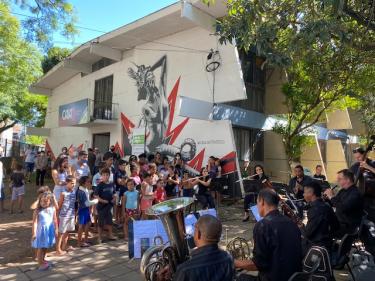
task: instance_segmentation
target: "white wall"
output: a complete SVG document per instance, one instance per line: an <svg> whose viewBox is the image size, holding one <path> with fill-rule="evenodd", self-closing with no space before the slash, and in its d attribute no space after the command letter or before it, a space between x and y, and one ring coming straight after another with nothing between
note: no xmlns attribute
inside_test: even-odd
<svg viewBox="0 0 375 281"><path fill-rule="evenodd" d="M167 82L166 93L167 97L180 76L180 83L178 96L186 96L203 100L212 101L212 74L205 71L208 52L211 48L215 49L217 45L217 38L202 28L198 27L156 40L160 43L148 43L137 46L136 50L131 50L124 53L123 60L85 76L77 75L54 89L49 101L46 119L46 127L51 129L49 142L54 152L59 151L62 146L77 145L84 143L91 145L93 133L99 133L110 132L111 136L110 142L113 144L117 142L121 143L122 132L120 119L115 125L88 127L58 127L58 112L59 106L86 98L94 99L95 80L103 78L109 75L113 75L113 102L119 104L119 111L124 113L137 125L141 116L141 109L145 102L137 100L138 93L134 80L129 77L128 72L129 66L136 70L133 63L140 65L151 66L159 60L163 55L167 55ZM246 94L244 89L239 65L236 56L235 48L231 45L218 46L220 52L222 65L218 70L216 76L216 85L215 102L246 98ZM172 128L179 124L184 118L177 116L179 111L179 102L177 98L174 122ZM156 86L159 85L159 70L154 70ZM182 46L186 49L176 48L168 45ZM125 36L123 40L129 40Z"/></svg>

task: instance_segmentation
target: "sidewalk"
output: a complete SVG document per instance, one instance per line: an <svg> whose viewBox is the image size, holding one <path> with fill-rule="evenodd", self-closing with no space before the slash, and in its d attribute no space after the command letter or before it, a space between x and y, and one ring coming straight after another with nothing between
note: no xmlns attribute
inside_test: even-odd
<svg viewBox="0 0 375 281"><path fill-rule="evenodd" d="M92 281L103 280L122 280L141 281L143 278L139 271L139 260L135 260L129 261L128 254L128 245L123 241L117 241L105 243L87 248L78 249L65 256L59 257L47 257L47 261L52 261L54 265L52 269L45 271L38 271L36 262L25 263L14 267L6 267L0 268L0 281L21 281L36 280L40 281L53 280L57 280L61 281L68 280Z"/></svg>

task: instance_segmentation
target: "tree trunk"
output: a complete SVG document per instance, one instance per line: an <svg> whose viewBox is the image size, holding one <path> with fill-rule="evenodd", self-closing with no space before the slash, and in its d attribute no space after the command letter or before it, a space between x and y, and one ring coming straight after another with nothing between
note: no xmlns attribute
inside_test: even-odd
<svg viewBox="0 0 375 281"><path fill-rule="evenodd" d="M0 122L0 123L4 123L6 125L2 127L0 127L0 134L5 131L13 127L17 122L15 121L9 124L8 125L6 121L4 121Z"/></svg>

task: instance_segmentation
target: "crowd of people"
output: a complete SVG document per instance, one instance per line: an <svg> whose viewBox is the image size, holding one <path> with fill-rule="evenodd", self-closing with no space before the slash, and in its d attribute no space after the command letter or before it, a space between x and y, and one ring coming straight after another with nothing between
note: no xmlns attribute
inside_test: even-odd
<svg viewBox="0 0 375 281"><path fill-rule="evenodd" d="M178 152L171 160L158 153L138 156L132 155L127 160L121 159L112 145L109 151L102 153L97 149L76 151L64 147L60 155L53 161L45 160L44 151L36 154L33 168L26 152L25 167L16 163L10 178L12 189L12 199L11 212L14 212L14 204L19 199L19 211L22 211L22 200L25 182L30 179L30 172L37 171L38 198L32 206L34 210L32 233L32 245L35 249L40 270L46 270L52 265L45 260L46 249L56 246L57 255L62 255L73 249L69 242L69 233L78 228L78 247L90 247L89 232L91 226L97 234L97 242L102 243L105 234L108 240L118 239L112 231L113 225L123 230L125 240L129 237L129 222L133 220L145 220L151 218L147 213L147 209L153 205L178 196L195 197L203 208L215 208L215 201L220 200L219 192L220 188L215 184L221 176L220 161L214 157L210 157L206 166L202 168L200 176L192 177L185 168L185 164ZM363 223L364 218L375 221L374 210L373 182L368 177L375 179L375 162L366 158L364 149L357 149L353 151L356 162L350 169L344 169L337 172L338 192L326 184L326 177L322 174L322 165L317 165L314 177L306 176L301 165L294 166L294 174L287 187L290 197L281 196L261 165L255 165L253 175L248 177L260 184L260 190L245 196L244 205L245 215L243 222L248 221L250 216L249 207L255 203L262 219L256 223L253 232L254 248L251 260L236 260L221 251L217 245L220 240L222 229L220 221L212 216L202 216L195 225L194 240L197 247L190 260L180 265L174 275L174 280L179 280L176 276L189 280L232 280L235 275L235 268L259 272L259 280L280 281L287 281L293 273L301 271L302 259L312 246L324 247L333 258L335 250L335 241L347 236L354 241L360 234L353 235ZM305 224L298 224L286 214L280 211L280 200L296 208L295 215L301 219L306 216ZM51 163L50 175L54 183L53 188L43 185L44 174ZM166 280L170 270L164 267L158 274L158 280ZM258 280L247 274L241 274L238 280ZM206 263L199 262L209 258Z"/></svg>
<svg viewBox="0 0 375 281"><path fill-rule="evenodd" d="M18 199L19 212L23 212L23 197L25 193L25 184L31 181L31 175L35 172L38 197L32 207L34 211L32 233L32 245L36 250L36 255L40 270L46 270L52 265L45 261L46 249L55 246L57 255L63 255L73 249L69 243L69 234L77 229L77 247L89 247L89 229L93 226L93 232L97 232L97 243L102 243L103 239L114 240L118 239L113 233L113 226L123 230L125 241L129 235L129 222L133 220L144 220L153 218L147 214L146 210L153 205L175 197L182 196L194 197L203 209L216 207L214 198L218 197L215 187L215 180L221 176L221 169L217 158L210 156L207 167L202 168L200 176L194 177L189 174L179 152L171 159L158 153L152 154L131 155L127 161L121 158L112 145L108 151L101 153L98 148L85 150L63 147L56 159L52 159L50 152L41 151L37 152L30 146L25 152L23 165L15 161L12 166L9 185L12 191L12 201L10 213L14 213L14 205ZM51 177L54 185L50 187L45 184L45 175Z"/></svg>

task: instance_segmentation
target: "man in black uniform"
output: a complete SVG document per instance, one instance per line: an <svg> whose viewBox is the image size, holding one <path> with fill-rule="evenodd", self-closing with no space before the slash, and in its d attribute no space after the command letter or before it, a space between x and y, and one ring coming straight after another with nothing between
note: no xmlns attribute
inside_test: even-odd
<svg viewBox="0 0 375 281"><path fill-rule="evenodd" d="M330 252L332 245L334 231L335 233L340 227L338 220L331 206L324 202L321 197L322 188L321 185L316 182L312 182L304 188L304 197L305 201L309 204L307 215L308 220L303 234L304 234L303 244L304 252L307 253L308 249L312 246L321 246L326 248Z"/></svg>
<svg viewBox="0 0 375 281"><path fill-rule="evenodd" d="M292 222L289 218L279 213L278 209L279 197L272 189L265 188L260 191L258 196L257 203L259 214L264 218L256 224L253 231L254 247L252 260L235 260L235 267L251 271L259 271L259 275L257 278L253 276L244 274L240 275L239 280L281 281L286 281L296 272L301 270L302 253L301 246L301 234L296 224Z"/></svg>
<svg viewBox="0 0 375 281"><path fill-rule="evenodd" d="M294 174L296 176L292 178L289 183L289 187L296 197L296 199L303 199L303 187L311 183L313 180L311 177L304 175L304 169L302 165L296 165L294 169Z"/></svg>
<svg viewBox="0 0 375 281"><path fill-rule="evenodd" d="M191 252L191 258L178 266L176 272L173 277L173 281L233 281L235 276L235 271L232 257L225 251L221 250L218 246L222 231L222 224L217 218L210 215L204 215L200 217L195 225L194 237L194 241L197 248ZM157 280L159 281L170 280L170 270L168 266L157 273Z"/></svg>
<svg viewBox="0 0 375 281"><path fill-rule="evenodd" d="M315 173L313 177L313 179L317 179L322 181L326 181L326 176L323 174L322 173L323 168L322 165L318 164L315 169Z"/></svg>
<svg viewBox="0 0 375 281"><path fill-rule="evenodd" d="M336 208L336 215L340 224L340 229L335 235L340 239L343 235L353 233L358 226L360 225L363 214L363 200L361 195L358 189L354 184L354 174L348 169L343 169L337 173L337 182L341 188L339 192L334 196L332 189L328 189L324 192L330 201L332 205Z"/></svg>
<svg viewBox="0 0 375 281"><path fill-rule="evenodd" d="M357 162L352 165L350 169L355 175L359 175L358 186L361 193L364 197L364 209L368 214L368 219L375 222L375 161L365 158L365 150L360 147L353 150L353 156ZM362 169L359 172L358 169Z"/></svg>

